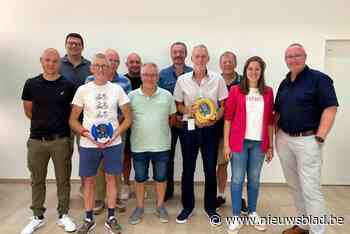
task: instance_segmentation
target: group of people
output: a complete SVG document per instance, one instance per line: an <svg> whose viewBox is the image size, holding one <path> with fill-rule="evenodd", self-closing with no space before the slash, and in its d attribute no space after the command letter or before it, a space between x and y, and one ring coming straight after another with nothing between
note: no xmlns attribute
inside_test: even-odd
<svg viewBox="0 0 350 234"><path fill-rule="evenodd" d="M29 234L44 225L46 178L48 161L53 160L57 185L58 207L58 224L67 232L90 233L96 225L94 216L103 210L106 202L107 212L105 227L110 233L120 233L122 228L115 215L116 209L121 212L125 211L126 201L130 195L130 172L133 164L135 174L134 183L136 206L129 219L130 224L140 223L144 215L145 183L149 178L149 164L152 163L156 195L155 211L162 223L169 222L169 217L165 204L174 194L174 162L176 143L180 140L182 160L181 195L182 208L176 218L178 224L186 223L195 210L194 179L197 156L201 152L205 178L204 209L212 225L219 225L221 221L218 209L226 203L225 191L228 163L231 163L231 194L232 214L237 220L228 225L228 233L237 233L242 226L238 219L241 215L247 215L255 220L254 227L258 230L267 230L257 211L261 171L264 161L271 162L275 150L279 156L285 177L294 197L297 215L323 216L326 212L320 185L320 177L322 162L322 147L334 121L338 104L332 80L326 74L310 68L305 64L307 55L303 46L297 43L289 45L285 52L285 59L289 72L280 84L275 100L272 88L266 84L265 75L266 64L261 57L253 56L245 62L242 76L236 72L237 58L233 52L227 51L220 56L221 75L208 70L209 52L206 46L202 44L193 47L191 58L193 66L186 66L187 48L184 42L174 42L169 49L173 65L160 70L155 63L142 63L141 58L137 53L128 54L126 65L129 73L123 75L118 73L120 58L116 50L110 49L95 55L91 62L83 57L84 41L79 33L71 33L66 36L65 45L67 53L62 59L56 49L50 48L45 50L40 58L43 73L26 81L23 90L22 97L25 115L31 120L30 135L27 144L27 162L31 176L33 217L20 233ZM79 175L81 179L81 192L84 199L85 216L81 225L77 226L68 214L71 188L70 183L74 138L78 144L79 154ZM196 120L198 106L194 103L201 98L211 99L217 109L215 117L204 123ZM283 234L325 233L325 225L294 226L284 231ZM247 177L247 199L241 198L246 173ZM274 151L274 137L277 146Z"/></svg>

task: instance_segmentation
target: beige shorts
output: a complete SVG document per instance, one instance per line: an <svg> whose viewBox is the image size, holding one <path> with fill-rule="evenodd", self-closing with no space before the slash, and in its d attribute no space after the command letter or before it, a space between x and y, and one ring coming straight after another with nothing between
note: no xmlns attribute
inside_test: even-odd
<svg viewBox="0 0 350 234"><path fill-rule="evenodd" d="M228 161L226 161L223 154L224 142L223 138L219 140L218 152L217 165L222 165L228 163Z"/></svg>

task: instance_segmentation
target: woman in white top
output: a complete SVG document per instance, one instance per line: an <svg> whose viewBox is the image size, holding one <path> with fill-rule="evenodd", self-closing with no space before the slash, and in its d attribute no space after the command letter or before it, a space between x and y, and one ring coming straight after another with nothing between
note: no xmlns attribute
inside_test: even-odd
<svg viewBox="0 0 350 234"><path fill-rule="evenodd" d="M256 212L260 180L260 175L265 155L268 162L272 160L273 154L272 144L273 122L273 93L271 88L265 85L264 75L265 63L260 57L255 56L248 59L244 67L243 78L240 84L232 87L225 105L224 144L224 155L226 160L230 160L232 173L231 184L232 214L238 219L229 225L229 233L236 233L240 227L238 220L240 215L242 191L245 175L247 173L248 185L247 183L248 201L248 216L255 220L254 225L256 229L263 231L266 229Z"/></svg>

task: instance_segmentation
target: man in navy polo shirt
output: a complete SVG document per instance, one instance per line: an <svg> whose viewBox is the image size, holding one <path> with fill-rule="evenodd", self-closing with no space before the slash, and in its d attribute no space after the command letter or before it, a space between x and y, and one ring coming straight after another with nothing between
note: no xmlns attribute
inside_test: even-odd
<svg viewBox="0 0 350 234"><path fill-rule="evenodd" d="M330 131L335 119L338 103L332 80L329 76L319 71L309 68L305 63L307 56L305 51L302 45L296 43L291 45L286 49L285 56L285 61L290 71L280 85L277 94L274 108L276 113L277 125L276 145L285 177L289 187L291 188L298 216L306 216L321 217L326 214L324 199L320 188L320 184L322 161L322 148L327 136ZM321 234L325 233L325 225L313 224L306 226L294 226L284 231L283 234L299 234L306 233Z"/></svg>
<svg viewBox="0 0 350 234"><path fill-rule="evenodd" d="M176 42L171 45L170 49L170 53L173 64L165 68L160 71L159 87L163 88L167 90L173 94L177 79L177 77L185 73L192 71L192 68L186 65L185 62L187 55L187 48L185 43L181 42ZM182 117L179 112L176 119L176 124L171 129L171 146L170 157L168 161L167 178L167 184L165 197L164 199L165 201L173 197L174 189L174 159L176 146L180 131Z"/></svg>

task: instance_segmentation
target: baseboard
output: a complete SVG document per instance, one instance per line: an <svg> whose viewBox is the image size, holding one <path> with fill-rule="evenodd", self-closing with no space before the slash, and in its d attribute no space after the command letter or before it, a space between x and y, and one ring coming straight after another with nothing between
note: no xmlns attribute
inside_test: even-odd
<svg viewBox="0 0 350 234"><path fill-rule="evenodd" d="M0 178L0 184L30 184L30 181L32 181L28 178ZM262 185L267 186L277 186L275 187L282 186L286 186L286 183L276 182L261 182ZM334 187L339 186L343 186L350 187L350 185L348 184L324 184L321 186ZM71 178L71 183L74 184L78 184L80 183L80 179L76 178L72 179ZM47 183L51 184L52 183L56 183L56 180L54 179L46 179ZM204 181L194 181L195 185L204 185ZM175 181L174 184L177 185L181 185L181 182L179 181ZM145 182L148 184L152 183L152 181L147 181L149 182ZM131 181L132 183L134 182L132 181ZM229 186L229 181L228 184Z"/></svg>

